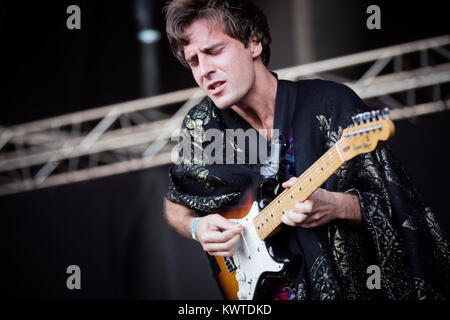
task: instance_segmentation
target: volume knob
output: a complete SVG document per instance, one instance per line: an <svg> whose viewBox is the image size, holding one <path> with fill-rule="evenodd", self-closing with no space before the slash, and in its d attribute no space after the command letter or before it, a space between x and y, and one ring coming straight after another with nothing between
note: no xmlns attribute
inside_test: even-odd
<svg viewBox="0 0 450 320"><path fill-rule="evenodd" d="M236 273L236 277L237 281L244 282L246 279L245 273L241 271L237 271Z"/></svg>
<svg viewBox="0 0 450 320"><path fill-rule="evenodd" d="M238 298L241 300L245 300L247 296L244 290L239 290L237 294Z"/></svg>

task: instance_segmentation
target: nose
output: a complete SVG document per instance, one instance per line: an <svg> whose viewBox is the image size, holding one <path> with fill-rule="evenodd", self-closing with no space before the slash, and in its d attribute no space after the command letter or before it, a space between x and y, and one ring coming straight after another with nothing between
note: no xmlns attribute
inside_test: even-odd
<svg viewBox="0 0 450 320"><path fill-rule="evenodd" d="M214 66L211 61L207 56L202 56L204 57L199 57L199 61L200 73L202 77L207 79L210 77L211 73L213 73L215 69Z"/></svg>

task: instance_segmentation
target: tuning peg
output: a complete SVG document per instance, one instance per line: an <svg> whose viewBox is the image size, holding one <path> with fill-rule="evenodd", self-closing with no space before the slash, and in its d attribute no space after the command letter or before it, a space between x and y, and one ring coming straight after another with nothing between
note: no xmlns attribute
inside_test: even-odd
<svg viewBox="0 0 450 320"><path fill-rule="evenodd" d="M358 115L352 116L352 120L355 126L357 126L361 124L361 114L356 114Z"/></svg>
<svg viewBox="0 0 450 320"><path fill-rule="evenodd" d="M371 120L372 122L376 121L378 117L377 116L378 110L375 110L371 111Z"/></svg>
<svg viewBox="0 0 450 320"><path fill-rule="evenodd" d="M377 118L378 120L382 120L383 119L382 114L380 110L376 110Z"/></svg>
<svg viewBox="0 0 450 320"><path fill-rule="evenodd" d="M386 119L390 119L389 108L385 107L386 108L382 109L383 118Z"/></svg>

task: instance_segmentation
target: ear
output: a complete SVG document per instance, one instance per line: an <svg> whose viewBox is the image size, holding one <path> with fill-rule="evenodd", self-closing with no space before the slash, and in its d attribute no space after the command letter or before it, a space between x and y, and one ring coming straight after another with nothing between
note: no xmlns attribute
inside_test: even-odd
<svg viewBox="0 0 450 320"><path fill-rule="evenodd" d="M249 43L253 58L256 58L260 56L262 51L262 43L254 36L252 36Z"/></svg>

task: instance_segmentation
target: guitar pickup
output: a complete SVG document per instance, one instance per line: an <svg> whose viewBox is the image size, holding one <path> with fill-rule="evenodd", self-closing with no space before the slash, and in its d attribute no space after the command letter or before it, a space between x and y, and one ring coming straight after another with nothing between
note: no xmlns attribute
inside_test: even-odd
<svg viewBox="0 0 450 320"><path fill-rule="evenodd" d="M229 273L234 273L237 269L237 267L234 261L233 257L224 257L225 265Z"/></svg>

